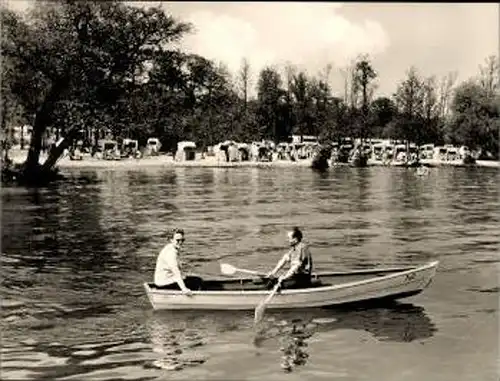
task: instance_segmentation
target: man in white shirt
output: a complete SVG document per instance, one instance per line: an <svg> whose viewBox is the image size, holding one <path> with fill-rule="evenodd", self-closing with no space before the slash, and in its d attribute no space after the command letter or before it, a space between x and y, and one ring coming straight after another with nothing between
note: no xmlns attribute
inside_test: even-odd
<svg viewBox="0 0 500 381"><path fill-rule="evenodd" d="M310 287L311 283L312 263L312 256L307 246L302 241L303 235L299 228L295 227L290 231L288 233L288 238L291 248L281 259L272 271L267 274L267 277L273 280L268 287L272 287L278 280L282 284L284 288L305 288ZM289 265L289 269L277 279L275 278L278 271L286 265Z"/></svg>
<svg viewBox="0 0 500 381"><path fill-rule="evenodd" d="M158 255L154 277L154 282L156 287L162 289L179 289L186 295L190 296L192 292L188 285L192 288L200 288L201 282L201 278L188 276L188 277L183 278L178 261L178 256L185 240L184 235L184 231L181 229L174 230L172 239L165 246Z"/></svg>

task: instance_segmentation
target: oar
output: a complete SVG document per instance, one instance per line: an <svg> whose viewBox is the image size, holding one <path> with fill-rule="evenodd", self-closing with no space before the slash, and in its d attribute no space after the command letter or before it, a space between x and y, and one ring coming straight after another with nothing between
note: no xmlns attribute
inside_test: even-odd
<svg viewBox="0 0 500 381"><path fill-rule="evenodd" d="M247 273L248 274L260 276L260 277L265 276L265 274L255 271L238 268L226 263L222 263L221 265L220 263L220 270L222 274L227 275L233 275L237 272Z"/></svg>
<svg viewBox="0 0 500 381"><path fill-rule="evenodd" d="M254 324L257 325L262 319L267 305L278 291L281 285L281 281L278 281L269 295L259 303L255 310L254 317Z"/></svg>

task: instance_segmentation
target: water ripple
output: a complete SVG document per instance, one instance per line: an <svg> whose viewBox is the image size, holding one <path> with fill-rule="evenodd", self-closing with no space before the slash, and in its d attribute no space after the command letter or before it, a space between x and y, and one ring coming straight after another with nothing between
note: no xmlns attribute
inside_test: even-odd
<svg viewBox="0 0 500 381"><path fill-rule="evenodd" d="M413 379L433 379L434 358L447 358L448 379L460 379L461 358L483 354L469 366L473 373L464 379L486 379L495 372L495 338L498 332L498 280L495 265L498 261L499 197L495 170L435 168L426 179L416 176L413 171L394 168L357 168L337 167L321 175L306 168L194 168L93 171L71 171L69 181L44 189L2 188L2 314L2 376L6 379L70 380L228 379L237 374L246 379L280 378L282 360L294 365L298 374L369 380L373 373L358 364L380 364L381 379L395 379L418 363L423 365ZM151 279L157 255L175 226L186 230L185 252L182 260L188 270L204 274L218 274L220 260L245 268L268 271L287 249L286 230L295 225L302 227L313 254L317 271L402 265L438 259L442 262L432 286L413 304L398 304L365 309L266 312L266 329L259 349L253 347L253 312L229 313L153 313L141 285ZM429 356L419 346L429 344Z"/></svg>

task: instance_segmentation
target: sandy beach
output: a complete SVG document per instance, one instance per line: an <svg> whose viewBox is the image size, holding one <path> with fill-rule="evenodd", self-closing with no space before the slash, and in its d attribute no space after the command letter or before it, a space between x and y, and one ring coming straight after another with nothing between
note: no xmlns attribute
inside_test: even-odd
<svg viewBox="0 0 500 381"><path fill-rule="evenodd" d="M191 161L175 161L171 155L160 155L138 159L129 158L118 160L106 160L94 158L86 156L81 160L72 160L68 157L64 157L58 161L57 166L62 169L69 168L104 168L108 169L117 168L124 168L159 167L311 167L312 159L301 160L295 162L287 160L278 160L270 162L257 162L253 161L233 162L226 162L218 161L215 157L211 156ZM9 157L16 163L21 163L25 161L27 156L27 150L20 150L18 149L9 151ZM435 166L464 166L460 161L454 162L443 163L436 160L426 160L425 163ZM481 167L491 167L500 168L500 161L494 161L478 160L475 165ZM39 163L43 163L46 159L47 155L41 154ZM370 161L369 160L368 165L372 166L381 165ZM346 165L337 163L332 166L342 165Z"/></svg>
<svg viewBox="0 0 500 381"><path fill-rule="evenodd" d="M206 158L192 161L176 161L170 156L162 155L160 156L137 159L107 160L91 158L85 158L82 160L72 160L65 158L60 160L58 164L59 168L127 168L150 167L261 167L300 166L302 167L311 165L311 160L304 160L297 162L285 161L285 160L270 162L256 162L252 161L234 162L222 162L213 157Z"/></svg>
<svg viewBox="0 0 500 381"><path fill-rule="evenodd" d="M140 159L128 158L117 160L107 160L99 159L88 156L84 156L82 160L72 160L68 157L64 157L58 161L57 166L62 169L65 168L128 168L151 167L269 167L292 166L306 167L311 165L312 160L303 160L296 162L285 160L281 160L270 162L257 162L253 161L235 162L225 162L219 161L213 156L198 159L193 161L175 161L171 155L160 155L158 156L145 157ZM16 163L21 163L26 160L27 154L27 150L10 150L9 157ZM48 155L40 154L40 163L44 163Z"/></svg>

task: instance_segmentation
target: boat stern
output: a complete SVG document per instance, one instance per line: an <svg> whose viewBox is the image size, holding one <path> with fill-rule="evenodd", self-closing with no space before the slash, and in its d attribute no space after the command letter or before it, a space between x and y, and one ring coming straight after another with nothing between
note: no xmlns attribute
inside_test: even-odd
<svg viewBox="0 0 500 381"><path fill-rule="evenodd" d="M144 283L143 284L144 288L146 292L146 294L151 305L152 305L153 309L156 309L155 306L154 298L152 292L152 291L148 283L146 282Z"/></svg>

